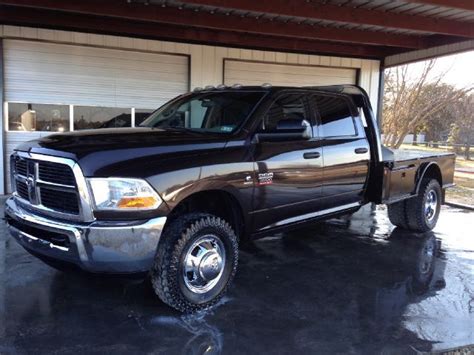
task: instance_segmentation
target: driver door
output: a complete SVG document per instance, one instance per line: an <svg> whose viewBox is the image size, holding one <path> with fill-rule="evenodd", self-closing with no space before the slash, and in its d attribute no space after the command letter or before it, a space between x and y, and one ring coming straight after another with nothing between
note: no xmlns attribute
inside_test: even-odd
<svg viewBox="0 0 474 355"><path fill-rule="evenodd" d="M306 92L288 92L281 94L276 98L263 118L260 132L274 132L280 120L306 120L312 127L313 133L311 139L293 138L275 141L259 141L254 148L254 157L256 177L254 196L254 231L261 231L273 227L298 222L317 210L317 201L321 198L322 190L322 174L323 164L321 143L317 136L315 120L309 109Z"/></svg>

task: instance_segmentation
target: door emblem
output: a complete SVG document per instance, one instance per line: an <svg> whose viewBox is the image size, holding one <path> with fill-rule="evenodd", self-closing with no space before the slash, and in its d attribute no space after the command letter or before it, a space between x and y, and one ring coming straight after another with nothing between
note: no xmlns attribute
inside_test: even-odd
<svg viewBox="0 0 474 355"><path fill-rule="evenodd" d="M266 173L259 173L258 176L258 185L269 185L273 183L273 178L274 174L272 172L268 172Z"/></svg>

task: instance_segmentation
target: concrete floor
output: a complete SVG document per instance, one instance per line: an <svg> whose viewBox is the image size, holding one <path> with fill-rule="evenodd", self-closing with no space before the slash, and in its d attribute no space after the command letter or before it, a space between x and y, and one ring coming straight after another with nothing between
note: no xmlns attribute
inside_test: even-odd
<svg viewBox="0 0 474 355"><path fill-rule="evenodd" d="M384 208L371 209L368 205L351 218L342 218L286 234L278 235L255 242L242 250L238 274L229 294L217 308L206 313L190 316L182 316L164 305L156 298L147 283L86 275L69 275L53 270L28 254L8 237L4 223L0 224L0 354L21 353L164 353L206 354L223 353L251 354L320 353L414 353L418 351L444 350L474 343L474 213L444 207L438 226L433 233L418 235L395 229L389 224Z"/></svg>

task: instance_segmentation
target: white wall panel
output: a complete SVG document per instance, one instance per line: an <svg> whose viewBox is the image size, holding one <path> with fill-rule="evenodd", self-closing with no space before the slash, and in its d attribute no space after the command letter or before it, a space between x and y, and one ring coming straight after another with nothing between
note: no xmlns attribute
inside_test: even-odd
<svg viewBox="0 0 474 355"><path fill-rule="evenodd" d="M224 83L231 86L234 82L246 85L260 85L263 83L270 83L275 86L299 86L349 84L356 84L356 69L335 68L301 65L282 64L229 60L225 61Z"/></svg>

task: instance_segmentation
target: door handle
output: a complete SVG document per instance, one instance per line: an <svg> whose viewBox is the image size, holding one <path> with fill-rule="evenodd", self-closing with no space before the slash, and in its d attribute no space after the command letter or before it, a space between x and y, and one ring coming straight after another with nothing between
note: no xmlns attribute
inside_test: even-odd
<svg viewBox="0 0 474 355"><path fill-rule="evenodd" d="M320 157L322 155L318 152L307 152L309 153L304 153L303 155L304 159L315 159Z"/></svg>
<svg viewBox="0 0 474 355"><path fill-rule="evenodd" d="M366 148L356 148L355 151L356 154L364 154L368 152L368 149Z"/></svg>

